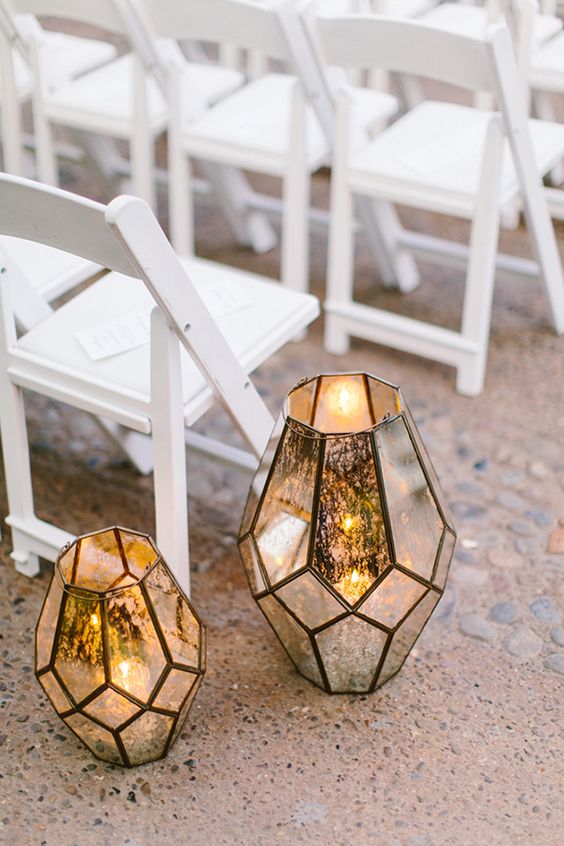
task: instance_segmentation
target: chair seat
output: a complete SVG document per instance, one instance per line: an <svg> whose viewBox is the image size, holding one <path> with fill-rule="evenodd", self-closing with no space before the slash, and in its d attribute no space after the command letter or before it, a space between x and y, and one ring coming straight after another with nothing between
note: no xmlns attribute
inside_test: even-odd
<svg viewBox="0 0 564 846"><path fill-rule="evenodd" d="M392 14L396 17L414 17L427 11L436 5L436 0L387 0L382 9L374 9L379 14ZM324 16L329 15L339 16L350 14L353 4L350 0L325 0L322 4L322 11Z"/></svg>
<svg viewBox="0 0 564 846"><path fill-rule="evenodd" d="M105 42L48 31L43 31L42 36L46 57L47 81L49 85L58 86L113 59L117 53L114 46ZM15 82L18 99L22 101L32 96L33 80L31 70L17 49L13 50Z"/></svg>
<svg viewBox="0 0 564 846"><path fill-rule="evenodd" d="M487 12L483 7L466 5L458 3L444 3L425 14L423 20L434 27L463 35L481 38L487 26ZM563 24L561 19L555 16L547 15L536 15L535 22L534 42L537 46L543 44L561 31Z"/></svg>
<svg viewBox="0 0 564 846"><path fill-rule="evenodd" d="M478 192L481 163L489 114L476 109L448 103L428 101L419 105L353 155L350 162L349 181L352 189L364 194L374 193L390 200L461 217L472 217ZM529 120L530 130L538 172L543 176L564 154L564 125L543 121ZM508 145L505 141L500 201L503 206L512 200L520 191Z"/></svg>
<svg viewBox="0 0 564 846"><path fill-rule="evenodd" d="M0 257L4 256L10 260L43 299L49 301L103 270L100 266L90 261L51 247L24 239L0 235Z"/></svg>
<svg viewBox="0 0 564 846"><path fill-rule="evenodd" d="M554 38L537 49L532 55L529 70L529 81L532 88L560 92L564 91L564 33L560 33Z"/></svg>
<svg viewBox="0 0 564 846"><path fill-rule="evenodd" d="M106 65L58 87L45 97L45 114L53 122L77 128L83 128L120 137L129 137L133 121L133 96L134 58L132 54L128 54ZM206 106L237 89L244 79L238 71L209 64L190 63L186 64L183 80L187 116L190 120L203 111ZM162 131L166 124L168 111L164 97L153 79L147 81L149 124L154 133Z"/></svg>
<svg viewBox="0 0 564 846"><path fill-rule="evenodd" d="M292 75L269 73L244 87L225 99L190 124L184 133L183 144L186 153L196 158L226 162L241 167L273 174L282 174L286 169L289 147L292 98L296 79ZM387 93L355 88L353 94L363 125L370 127L379 121L386 121L397 112L397 100ZM313 109L307 106L306 153L310 170L314 170L322 164L329 152L327 142Z"/></svg>
<svg viewBox="0 0 564 846"><path fill-rule="evenodd" d="M42 360L40 379L54 385L63 385L70 378L78 395L83 382L85 395L92 395L91 381L99 384L106 402L113 400L116 406L130 408L134 414L142 415L148 412L150 368L150 348L147 344L95 362L89 357L75 336L78 330L96 327L138 312L149 313L155 303L140 280L112 272L101 278L56 311L48 318L21 337L12 356L12 367L25 375L26 385L31 386L29 372L38 372L33 363L35 355ZM218 286L224 289L234 286L245 298L241 309L217 317L218 324L246 371L250 372L312 321L320 311L316 297L290 291L279 285L268 282L261 277L202 259L187 259L182 261L199 292ZM188 354L183 350L182 361L183 395L187 425L191 425L213 402L212 391Z"/></svg>

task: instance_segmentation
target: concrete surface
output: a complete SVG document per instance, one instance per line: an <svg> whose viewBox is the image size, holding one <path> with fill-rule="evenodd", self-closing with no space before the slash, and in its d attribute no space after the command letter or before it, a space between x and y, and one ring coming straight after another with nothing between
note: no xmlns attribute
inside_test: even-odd
<svg viewBox="0 0 564 846"><path fill-rule="evenodd" d="M321 319L304 342L289 346L260 371L257 381L275 412L288 388L300 377L321 371L363 369L402 385L452 505L460 539L446 595L400 674L372 696L328 696L297 675L248 593L235 542L248 478L189 456L191 548L195 568L193 597L209 631L208 673L180 738L165 761L126 771L96 760L58 720L33 676L33 633L51 565L33 582L15 574L9 559L10 533L5 529L0 550L1 673L0 678L0 842L22 846L57 846L189 844L357 844L361 846L516 846L554 846L562 842L563 804L562 692L564 679L563 579L564 567L564 342L549 329L547 304L540 283L500 279L496 291L486 391L477 400L456 396L451 369L358 341L343 360L326 355L321 346ZM37 513L77 533L116 523L152 532L152 479L137 476L88 417L37 397L28 400ZM459 319L463 277L436 265L424 264L422 287L407 298L381 288L366 249L360 245L357 257L358 287L364 300L454 327ZM199 253L277 277L278 253L258 256L237 247L209 199L198 206ZM466 237L467 227L413 212L405 217L412 227ZM322 296L325 267L325 237L315 232L312 238L313 289ZM97 196L93 176L67 166L64 184ZM503 235L504 247L528 255L527 235L521 230ZM221 434L230 430L220 415L208 415L199 426ZM315 179L315 202L327 204L327 176ZM0 515L7 511L3 481L0 485Z"/></svg>

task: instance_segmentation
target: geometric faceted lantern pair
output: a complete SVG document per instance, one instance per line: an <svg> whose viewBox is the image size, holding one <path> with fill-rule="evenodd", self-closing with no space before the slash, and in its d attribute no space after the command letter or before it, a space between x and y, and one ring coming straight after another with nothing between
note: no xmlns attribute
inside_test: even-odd
<svg viewBox="0 0 564 846"><path fill-rule="evenodd" d="M251 487L240 532L239 546L252 594L299 672L327 692L371 692L398 672L443 593L456 536L439 483L408 408L398 388L365 373L323 375L299 382L290 392Z"/></svg>
<svg viewBox="0 0 564 846"><path fill-rule="evenodd" d="M155 760L164 756L180 732L205 671L205 630L189 601L175 580L155 545L147 535L115 527L81 537L60 551L36 629L36 676L59 716L98 758L114 763L131 766Z"/></svg>

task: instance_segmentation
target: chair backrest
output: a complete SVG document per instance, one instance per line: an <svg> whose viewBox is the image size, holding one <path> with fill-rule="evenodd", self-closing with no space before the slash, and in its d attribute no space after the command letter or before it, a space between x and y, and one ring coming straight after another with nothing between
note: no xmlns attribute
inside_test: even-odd
<svg viewBox="0 0 564 846"><path fill-rule="evenodd" d="M24 14L55 17L90 25L112 33L124 35L125 31L124 24L113 0L1 0L13 14Z"/></svg>
<svg viewBox="0 0 564 846"><path fill-rule="evenodd" d="M422 76L474 91L494 91L495 82L486 42L482 39L465 36L437 29L423 22L379 16L356 15L338 18L325 16L321 13L316 16L315 22L327 63L344 67L375 67L385 70Z"/></svg>
<svg viewBox="0 0 564 846"><path fill-rule="evenodd" d="M156 37L208 42L232 45L252 51L257 51L271 58L285 62L292 61L292 56L281 28L276 12L277 3L262 5L244 0L153 0L136 0L136 5Z"/></svg>
<svg viewBox="0 0 564 846"><path fill-rule="evenodd" d="M91 260L109 269L142 279L163 313L168 324L197 365L218 399L258 456L262 455L272 428L272 419L267 409L190 280L148 205L142 199L126 196L118 197L107 206L57 189L17 177L0 175L0 233L39 242Z"/></svg>

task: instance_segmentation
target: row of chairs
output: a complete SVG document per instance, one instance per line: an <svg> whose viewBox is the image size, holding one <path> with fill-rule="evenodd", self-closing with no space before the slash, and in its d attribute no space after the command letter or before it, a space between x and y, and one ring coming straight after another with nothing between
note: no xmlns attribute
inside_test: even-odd
<svg viewBox="0 0 564 846"><path fill-rule="evenodd" d="M564 155L564 126L528 120L510 37L505 27L493 27L483 39L454 34L421 23L363 15L339 17L316 14L298 17L291 2L273 9L237 0L154 1L155 24L182 10L175 34L209 41L222 28L233 39L233 28L219 13L240 11L247 21L242 45L294 63L290 108L301 145L302 174L308 174L305 140L313 118L332 164L332 203L326 325L326 345L339 354L346 350L350 336L364 337L455 365L460 389L469 394L480 391L484 373L495 268L543 277L557 330L564 331L564 280L541 179ZM317 300L306 293L192 257L178 259L142 200L118 199L107 207L7 176L0 182L0 233L7 258L2 276L2 321L0 342L1 424L15 562L18 569L30 575L37 571L37 555L53 558L67 534L35 517L21 390L28 388L95 414L122 445L154 468L157 540L185 586L188 582L187 520L185 507L184 432L218 399L231 415L257 457L266 443L272 423L247 374L308 325L318 312ZM374 237L383 270L408 286L416 283L412 252L445 254L451 262L468 262L462 331L458 334L355 303L353 285L353 200L359 220ZM331 98L322 68L366 68L373 65L392 73L424 76L496 97L500 114L449 103L425 102L374 134L362 108L367 94L343 83ZM472 219L470 250L402 230L393 214L396 202ZM126 350L120 356L92 359L78 338L105 323L146 315L156 301L149 344ZM518 196L522 199L538 260L526 262L497 254L500 212ZM44 277L43 291L58 291L104 267L110 271L53 313L30 279L39 263ZM192 436L192 446L249 468L254 463L246 453ZM216 284L241 295L242 307L215 314L208 294ZM190 124L211 119L239 90L205 111ZM53 271L61 253L67 254L64 274ZM229 163L231 177L244 162L234 158ZM146 459L147 435L152 435L154 453ZM46 251L50 259L38 262L32 250ZM229 118L235 121L242 111L232 107ZM204 144L201 157L211 155ZM76 2L75 15L85 8Z"/></svg>

